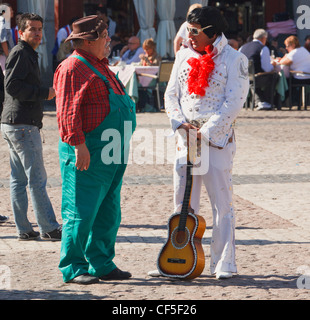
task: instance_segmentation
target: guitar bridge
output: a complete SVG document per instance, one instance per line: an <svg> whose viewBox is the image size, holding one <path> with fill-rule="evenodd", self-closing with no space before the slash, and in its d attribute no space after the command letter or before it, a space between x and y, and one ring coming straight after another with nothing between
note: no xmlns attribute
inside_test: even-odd
<svg viewBox="0 0 310 320"><path fill-rule="evenodd" d="M168 257L167 262L171 263L184 264L186 263L186 259L173 258L169 258Z"/></svg>

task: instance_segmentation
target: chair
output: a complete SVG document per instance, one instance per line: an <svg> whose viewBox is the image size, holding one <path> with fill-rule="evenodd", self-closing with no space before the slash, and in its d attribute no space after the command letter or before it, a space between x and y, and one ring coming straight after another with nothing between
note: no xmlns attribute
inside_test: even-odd
<svg viewBox="0 0 310 320"><path fill-rule="evenodd" d="M151 86L138 88L140 89L138 90L144 90L148 89L155 90L156 92L156 102L157 110L160 111L161 107L161 105L160 92L164 90L161 90L166 87L166 85L170 78L170 76L174 62L175 61L162 60L159 66L159 68L158 75L153 75L144 73L140 73L136 75L139 76L143 76L150 77L156 80L155 84Z"/></svg>
<svg viewBox="0 0 310 320"><path fill-rule="evenodd" d="M251 110L254 110L255 102L255 73L254 64L253 60L249 60L248 65L249 84L250 84L248 97L247 98L246 105L246 109L250 108L249 107L250 102L249 102L251 97Z"/></svg>
<svg viewBox="0 0 310 320"><path fill-rule="evenodd" d="M251 111L252 110L254 110L255 104L255 97L257 86L256 81L256 77L270 74L274 74L277 72L274 72L276 71L255 73L254 64L253 60L249 59L248 63L248 67L249 85L250 83L249 92L245 106L247 110L248 109L250 104ZM272 88L271 87L271 92L275 92L276 82L277 81L272 81L270 84ZM274 95L271 102L272 107L274 103Z"/></svg>
<svg viewBox="0 0 310 320"><path fill-rule="evenodd" d="M291 109L293 105L293 88L299 88L298 106L298 110L301 110L301 105L303 104L304 105L304 109L307 110L308 98L307 92L307 88L310 88L310 79L306 79L302 80L294 78L294 75L298 74L309 75L310 77L310 73L295 71L290 71L289 82L289 108Z"/></svg>

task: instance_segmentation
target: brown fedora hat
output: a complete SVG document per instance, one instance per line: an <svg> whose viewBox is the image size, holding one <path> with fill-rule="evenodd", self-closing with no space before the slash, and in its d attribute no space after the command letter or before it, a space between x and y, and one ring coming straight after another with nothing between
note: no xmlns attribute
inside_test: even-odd
<svg viewBox="0 0 310 320"><path fill-rule="evenodd" d="M65 41L66 42L75 39L82 39L91 41L96 40L98 39L103 30L107 29L107 24L96 15L90 15L92 16L87 16L77 20L73 23L72 27L73 31L71 33Z"/></svg>

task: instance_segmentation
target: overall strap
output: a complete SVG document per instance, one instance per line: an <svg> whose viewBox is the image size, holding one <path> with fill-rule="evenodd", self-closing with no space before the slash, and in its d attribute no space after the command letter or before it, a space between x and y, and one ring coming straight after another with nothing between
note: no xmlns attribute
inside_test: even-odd
<svg viewBox="0 0 310 320"><path fill-rule="evenodd" d="M115 92L112 89L110 84L106 77L98 70L88 61L84 58L80 56L76 55L72 55L71 57L75 58L81 61L85 64L98 76L104 81L109 91Z"/></svg>

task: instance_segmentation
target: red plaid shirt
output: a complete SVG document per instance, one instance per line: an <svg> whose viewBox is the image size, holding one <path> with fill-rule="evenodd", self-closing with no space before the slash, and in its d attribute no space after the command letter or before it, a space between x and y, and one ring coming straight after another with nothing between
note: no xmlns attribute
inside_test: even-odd
<svg viewBox="0 0 310 320"><path fill-rule="evenodd" d="M56 93L56 100L57 118L59 130L62 141L70 145L75 146L85 142L85 133L92 131L101 124L110 111L109 100L109 92L104 82L82 62L78 59L68 57L55 72L54 81L54 86ZM100 60L83 50L78 49L72 54L82 56L87 60L107 78L113 90L117 94L124 94L123 89L115 77L115 75L109 68L107 59Z"/></svg>

